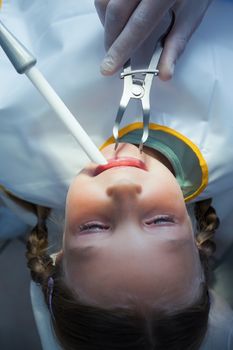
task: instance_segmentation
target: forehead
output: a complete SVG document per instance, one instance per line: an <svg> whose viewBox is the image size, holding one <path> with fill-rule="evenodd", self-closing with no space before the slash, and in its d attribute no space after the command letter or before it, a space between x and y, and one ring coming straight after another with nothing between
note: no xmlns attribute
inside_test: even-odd
<svg viewBox="0 0 233 350"><path fill-rule="evenodd" d="M121 302L125 303L129 295L151 303L155 301L162 303L171 302L177 303L187 299L187 302L196 290L198 284L194 282L197 271L195 262L195 258L190 249L186 248L188 244L182 241L180 245L176 242L167 241L166 243L160 244L154 249L142 249L142 252L130 250L130 246L126 249L119 251L116 249L107 249L90 245L72 252L73 257L66 269L66 277L79 294L101 303L109 304ZM74 257L79 254L78 258Z"/></svg>

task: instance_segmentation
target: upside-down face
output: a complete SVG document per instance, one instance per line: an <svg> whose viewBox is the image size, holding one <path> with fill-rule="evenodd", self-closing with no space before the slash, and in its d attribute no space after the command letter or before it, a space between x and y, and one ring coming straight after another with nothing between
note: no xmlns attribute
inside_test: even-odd
<svg viewBox="0 0 233 350"><path fill-rule="evenodd" d="M169 162L155 151L140 154L136 146L129 144L120 144L116 153L113 145L107 146L102 152L109 161L108 166L89 165L77 176L70 187L67 198L66 213L66 222L63 246L65 275L68 285L75 289L81 298L91 303L103 305L107 307L127 305L133 297L146 307L153 305L169 310L173 310L192 303L199 294L199 287L203 277L190 219L185 206L183 195Z"/></svg>

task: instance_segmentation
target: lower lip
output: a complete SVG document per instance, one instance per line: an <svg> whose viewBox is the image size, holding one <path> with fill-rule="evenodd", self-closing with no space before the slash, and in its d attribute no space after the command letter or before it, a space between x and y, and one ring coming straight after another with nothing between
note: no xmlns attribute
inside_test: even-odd
<svg viewBox="0 0 233 350"><path fill-rule="evenodd" d="M96 176L105 171L112 168L119 167L124 167L128 166L129 167L133 167L141 169L145 171L147 171L147 168L144 162L135 158L121 157L123 158L116 158L108 160L108 164L104 165L101 165L96 168L95 173L94 175Z"/></svg>

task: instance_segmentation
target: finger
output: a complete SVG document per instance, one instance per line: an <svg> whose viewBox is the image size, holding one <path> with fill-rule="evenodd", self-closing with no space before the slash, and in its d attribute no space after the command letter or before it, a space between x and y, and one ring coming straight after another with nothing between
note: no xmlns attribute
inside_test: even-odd
<svg viewBox="0 0 233 350"><path fill-rule="evenodd" d="M111 0L108 4L106 11L105 22L105 45L106 49L108 49L119 35L125 26L129 19L132 14L136 9L141 0Z"/></svg>
<svg viewBox="0 0 233 350"><path fill-rule="evenodd" d="M112 75L130 58L132 54L143 42L151 33L160 21L163 16L168 9L174 4L175 0L162 0L164 1L156 0L142 0L138 5L136 9L132 14L119 36L118 36L109 50L106 57L102 63L101 70L104 75Z"/></svg>
<svg viewBox="0 0 233 350"><path fill-rule="evenodd" d="M106 9L110 0L95 0L95 7L98 15L103 26L104 26L105 20Z"/></svg>
<svg viewBox="0 0 233 350"><path fill-rule="evenodd" d="M174 27L174 32L173 32L169 35L168 36L165 42L164 48L160 59L158 67L159 71L159 78L164 81L168 80L172 78L177 60L180 56L184 50L187 43L188 38L187 37L183 31L179 32L176 32Z"/></svg>
<svg viewBox="0 0 233 350"><path fill-rule="evenodd" d="M158 67L159 69L159 78L165 81L171 79L173 75L176 63L179 58L182 54L189 40L193 34L203 18L208 6L211 1L207 0L209 1L202 2L202 6L197 6L196 2L192 7L192 0L187 5L187 2L180 4L176 9L176 14L179 14L176 18L175 23L171 31L166 38L164 47Z"/></svg>

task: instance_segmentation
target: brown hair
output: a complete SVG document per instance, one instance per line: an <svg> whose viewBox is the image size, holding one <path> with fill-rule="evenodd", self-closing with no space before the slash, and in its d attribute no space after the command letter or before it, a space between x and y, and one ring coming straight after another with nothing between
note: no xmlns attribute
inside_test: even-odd
<svg viewBox="0 0 233 350"><path fill-rule="evenodd" d="M48 239L47 230L45 222L49 212L47 208L37 207L38 223L29 236L26 255L33 280L41 285L46 302L54 316L52 320L54 329L59 342L65 350L96 350L103 349L114 350L119 349L126 350L162 350L195 350L199 348L206 334L210 304L208 290L208 278L209 274L208 259L215 251L215 245L213 241L214 234L220 222L211 204L211 199L196 203L195 208L198 232L196 240L207 281L201 285L201 295L194 304L178 311L168 314L160 310L154 310L149 319L139 311L137 307L119 308L106 309L86 304L79 300L76 294L65 285L61 262L55 265L47 252ZM48 277L53 277L54 283L52 303L49 307Z"/></svg>

